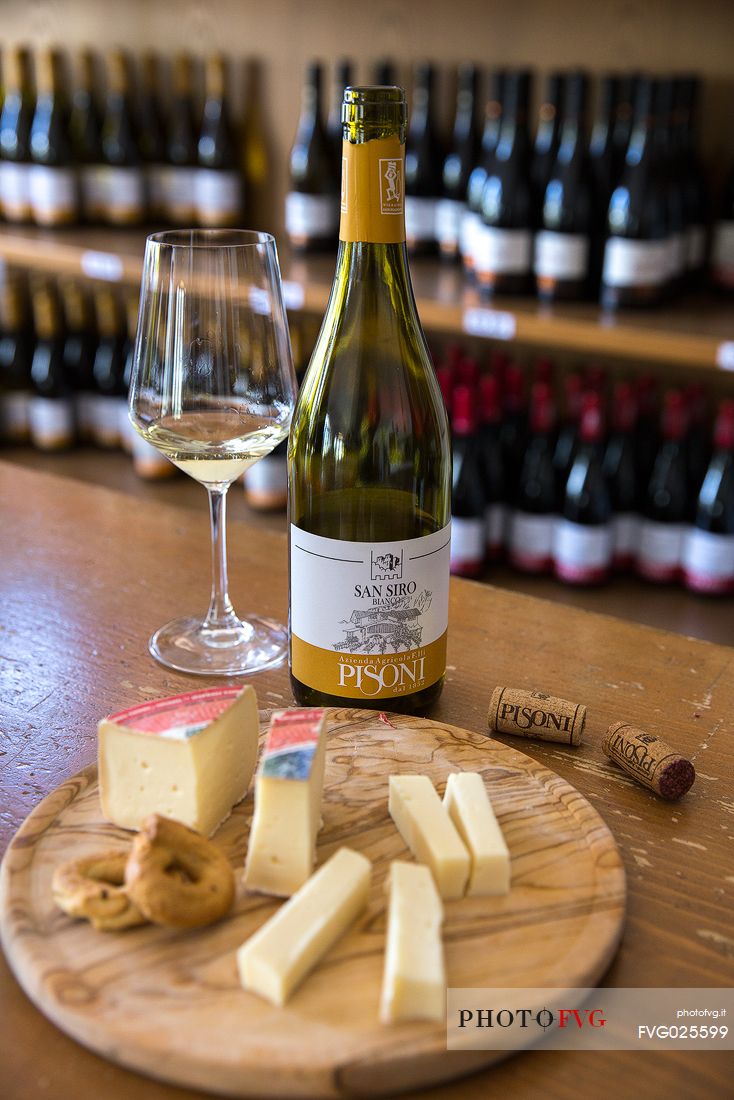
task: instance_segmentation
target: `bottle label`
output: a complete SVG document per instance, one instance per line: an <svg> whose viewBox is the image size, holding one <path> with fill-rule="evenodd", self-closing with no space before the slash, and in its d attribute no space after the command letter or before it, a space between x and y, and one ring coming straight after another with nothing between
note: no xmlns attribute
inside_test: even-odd
<svg viewBox="0 0 734 1100"><path fill-rule="evenodd" d="M447 199L440 199L436 207L436 216L435 233L442 253L452 257L456 256L460 249L461 236L466 207L462 201Z"/></svg>
<svg viewBox="0 0 734 1100"><path fill-rule="evenodd" d="M103 217L106 211L107 203L106 168L101 165L86 165L80 169L80 185L82 206L85 216L90 219L99 219Z"/></svg>
<svg viewBox="0 0 734 1100"><path fill-rule="evenodd" d="M556 516L551 514L537 515L514 510L510 518L508 543L511 563L522 569L529 571L544 571L552 565L553 540Z"/></svg>
<svg viewBox="0 0 734 1100"><path fill-rule="evenodd" d="M53 449L70 445L73 441L75 428L73 403L71 399L57 398L46 398L34 395L30 403L29 415L31 439L34 445L41 449Z"/></svg>
<svg viewBox="0 0 734 1100"><path fill-rule="evenodd" d="M163 186L163 202L165 217L174 222L189 222L195 218L195 197L194 193L196 169L192 167L174 166L166 166L162 171L161 177Z"/></svg>
<svg viewBox="0 0 734 1100"><path fill-rule="evenodd" d="M405 196L405 217L406 239L409 245L435 241L436 237L437 200L433 199L413 196Z"/></svg>
<svg viewBox="0 0 734 1100"><path fill-rule="evenodd" d="M216 227L234 225L241 214L243 205L242 198L243 191L241 175L235 171L228 171L199 168L196 174L196 188L195 193L198 220L205 226Z"/></svg>
<svg viewBox="0 0 734 1100"><path fill-rule="evenodd" d="M290 525L290 613L292 674L301 682L318 691L360 702L365 699L394 699L426 689L444 675L448 613L450 525L431 535L403 541L373 543L344 541L317 536Z"/></svg>
<svg viewBox="0 0 734 1100"><path fill-rule="evenodd" d="M682 524L664 523L644 518L641 523L639 548L637 559L637 570L641 576L654 581L671 581L676 579L680 565L686 527Z"/></svg>
<svg viewBox="0 0 734 1100"><path fill-rule="evenodd" d="M30 202L34 219L38 224L46 226L68 224L74 221L77 215L78 206L76 173L73 169L40 165L31 165L30 180Z"/></svg>
<svg viewBox="0 0 734 1100"><path fill-rule="evenodd" d="M451 525L450 570L455 573L469 573L474 574L480 570L485 558L485 527L484 518L465 518L452 515Z"/></svg>
<svg viewBox="0 0 734 1100"><path fill-rule="evenodd" d="M105 215L107 220L115 224L135 224L144 218L146 204L145 181L143 170L137 167L106 166L104 170L104 195Z"/></svg>
<svg viewBox="0 0 734 1100"><path fill-rule="evenodd" d="M604 254L603 281L606 285L614 287L659 286L665 283L669 273L669 248L667 240L655 241L636 241L613 237L607 241Z"/></svg>
<svg viewBox="0 0 734 1100"><path fill-rule="evenodd" d="M705 261L706 243L706 231L703 225L694 224L688 227L686 237L686 266L687 270L694 271L703 267Z"/></svg>
<svg viewBox="0 0 734 1100"><path fill-rule="evenodd" d="M2 428L2 437L6 442L21 443L27 442L29 433L29 410L31 398L30 393L22 391L11 392L3 394L0 406L0 424Z"/></svg>
<svg viewBox="0 0 734 1100"><path fill-rule="evenodd" d="M330 196L310 195L299 192L291 192L286 196L285 221L287 234L294 243L302 245L316 239L336 237L338 218L337 200Z"/></svg>
<svg viewBox="0 0 734 1100"><path fill-rule="evenodd" d="M529 230L515 229L500 229L488 226L480 221L474 235L474 266L479 276L495 275L526 274L531 270L532 248L532 235Z"/></svg>
<svg viewBox="0 0 734 1100"><path fill-rule="evenodd" d="M608 574L612 559L613 545L613 536L611 524L586 525L560 518L555 526L553 551L556 573L562 579L570 581L590 583L605 579Z"/></svg>
<svg viewBox="0 0 734 1100"><path fill-rule="evenodd" d="M714 235L711 261L714 279L719 283L725 286L734 287L734 221L723 221L716 224Z"/></svg>
<svg viewBox="0 0 734 1100"><path fill-rule="evenodd" d="M244 473L245 490L248 497L252 497L255 503L278 503L282 501L284 505L287 500L287 457L285 453L265 455Z"/></svg>
<svg viewBox="0 0 734 1100"><path fill-rule="evenodd" d="M685 540L683 555L683 564L686 585L696 591L718 593L734 590L734 534L722 534L705 531L694 527L689 531Z"/></svg>
<svg viewBox="0 0 734 1100"><path fill-rule="evenodd" d="M487 551L494 556L501 550L505 542L508 517L508 511L506 505L499 503L492 503L485 510L485 530Z"/></svg>
<svg viewBox="0 0 734 1100"><path fill-rule="evenodd" d="M640 517L634 513L619 513L614 516L612 523L614 551L614 564L618 567L627 567L634 561L639 543L640 531Z"/></svg>
<svg viewBox="0 0 734 1100"><path fill-rule="evenodd" d="M343 142L341 194L341 219L339 233L340 240L350 242L399 243L405 241L404 182L404 147L397 136L373 139L362 143Z"/></svg>
<svg viewBox="0 0 734 1100"><path fill-rule="evenodd" d="M19 164L4 160L0 165L0 207L5 218L10 221L26 221L31 217L30 195L30 176L31 166L27 164Z"/></svg>
<svg viewBox="0 0 734 1100"><path fill-rule="evenodd" d="M535 273L542 285L542 280L582 280L586 277L588 269L589 245L588 237L580 234L568 234L544 230L537 233L535 240L535 254L534 263Z"/></svg>

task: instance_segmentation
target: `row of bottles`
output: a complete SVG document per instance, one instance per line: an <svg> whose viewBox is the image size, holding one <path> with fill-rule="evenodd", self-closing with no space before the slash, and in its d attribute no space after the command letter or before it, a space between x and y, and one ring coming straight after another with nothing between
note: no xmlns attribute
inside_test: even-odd
<svg viewBox="0 0 734 1100"><path fill-rule="evenodd" d="M610 74L599 79L593 125L588 126L590 81L583 71L552 73L547 80L533 141L528 121L533 75L527 70L494 70L483 101L479 67L465 63L458 70L455 118L451 140L446 145L438 128L434 67L426 62L416 65L405 162L406 232L412 254L436 254L463 262L467 274L485 294L535 292L546 301L600 297L605 308L657 304L679 288L700 282L710 254L712 279L722 286L734 285L734 177L721 208L721 217L712 228L707 184L697 149L697 121L700 80L691 74L656 79L640 74ZM341 128L336 107L324 122L321 66L313 62L308 68L298 129L291 156L285 224L292 244L299 249L332 248L337 232ZM352 71L345 61L334 68L335 105ZM390 71L374 75L390 78Z"/></svg>
<svg viewBox="0 0 734 1100"><path fill-rule="evenodd" d="M80 51L73 87L68 75L68 59L55 47L39 51L34 62L30 50L19 46L4 53L5 96L0 117L0 212L7 221L53 227L84 221L125 227L153 220L179 225L230 226L241 223L244 205L242 142L231 114L227 64L219 53L206 59L204 103L200 110L194 94L194 62L188 54L179 54L173 59L169 99L165 103L166 62L154 53L144 53L138 71L125 51L113 50L106 55L105 94L100 94L97 57L90 49Z"/></svg>
<svg viewBox="0 0 734 1100"><path fill-rule="evenodd" d="M619 571L633 571L651 582L668 583L682 579L691 590L715 593L734 592L734 401L721 401L712 429L705 396L700 386L666 392L660 409L656 407L654 381L647 377L615 383L609 400L601 371L565 375L563 417L559 420L550 363L539 361L527 400L525 375L519 366L496 357L489 372L480 373L476 361L455 353L436 371L451 420L453 437L452 572L467 576L481 576L488 564L505 558L511 566L528 573L552 573L569 584L600 584Z"/></svg>

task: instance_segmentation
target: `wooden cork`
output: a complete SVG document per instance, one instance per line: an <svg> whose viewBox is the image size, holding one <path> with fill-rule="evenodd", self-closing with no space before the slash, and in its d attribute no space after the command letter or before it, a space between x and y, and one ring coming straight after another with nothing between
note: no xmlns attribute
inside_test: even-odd
<svg viewBox="0 0 734 1100"><path fill-rule="evenodd" d="M667 800L677 800L689 790L695 780L695 770L692 763L659 737L636 728L625 722L616 722L609 727L602 744L603 752L627 773L643 785Z"/></svg>
<svg viewBox="0 0 734 1100"><path fill-rule="evenodd" d="M489 708L488 721L490 729L511 735L573 745L580 745L586 718L586 709L584 705L548 695L543 693L498 686L493 693Z"/></svg>

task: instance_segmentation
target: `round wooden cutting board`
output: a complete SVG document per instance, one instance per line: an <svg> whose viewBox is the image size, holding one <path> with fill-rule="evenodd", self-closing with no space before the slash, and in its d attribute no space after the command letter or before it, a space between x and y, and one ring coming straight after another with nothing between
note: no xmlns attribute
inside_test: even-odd
<svg viewBox="0 0 734 1100"><path fill-rule="evenodd" d="M363 851L375 864L369 910L326 956L281 1010L240 988L234 950L278 908L277 900L240 892L232 916L216 925L192 933L147 926L120 933L101 933L55 909L50 888L54 867L68 858L130 843L130 835L102 820L94 766L64 783L32 812L11 843L2 866L0 912L3 943L14 972L31 1000L58 1026L81 1043L115 1062L170 1082L234 1096L325 1097L386 1094L448 1080L505 1057L502 1051L447 1052L445 1027L426 1023L383 1026L378 1019L386 920L384 883L390 859L410 858L386 808L390 773L426 773L442 793L450 771L467 770L482 772L512 856L512 889L507 897L446 901L444 935L448 984L457 987L594 986L610 962L623 931L625 875L613 836L591 805L564 780L504 743L436 722L338 708L330 712L322 831L319 836L319 864L343 844ZM237 869L243 866L252 811L252 790L215 836Z"/></svg>

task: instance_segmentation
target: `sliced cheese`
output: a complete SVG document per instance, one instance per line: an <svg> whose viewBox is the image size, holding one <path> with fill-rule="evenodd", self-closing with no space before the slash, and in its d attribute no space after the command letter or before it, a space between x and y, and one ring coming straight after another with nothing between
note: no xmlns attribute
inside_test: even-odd
<svg viewBox="0 0 734 1100"><path fill-rule="evenodd" d="M254 817L250 834L245 870L245 884L248 889L279 896L290 896L309 878L316 860L316 837L320 826L325 756L324 710L292 709L274 713L256 780Z"/></svg>
<svg viewBox="0 0 734 1100"><path fill-rule="evenodd" d="M444 798L444 805L470 853L472 865L467 893L471 895L484 896L502 895L508 893L510 888L510 854L493 810L481 774L464 772L449 775Z"/></svg>
<svg viewBox="0 0 734 1100"><path fill-rule="evenodd" d="M248 940L237 951L237 962L241 983L245 989L258 994L276 1005L283 1005L296 987L366 907L370 888L371 864L366 857L348 848L341 848L315 873L288 902Z"/></svg>
<svg viewBox="0 0 734 1100"><path fill-rule="evenodd" d="M147 815L155 813L175 819L205 835L211 835L247 792L256 764L259 733L257 698L253 687L209 689L145 703L103 719L98 725L98 766L102 812L108 820L125 829L139 829Z"/></svg>
<svg viewBox="0 0 734 1100"><path fill-rule="evenodd" d="M442 898L450 899L463 897L470 871L470 855L430 780L425 775L390 775L389 780L389 811L406 844L419 862L427 864L430 868Z"/></svg>
<svg viewBox="0 0 734 1100"><path fill-rule="evenodd" d="M443 907L430 870L422 864L393 861L390 866L387 934L380 1013L381 1020L386 1023L422 1019L443 1020L446 1012L446 983L442 937Z"/></svg>

